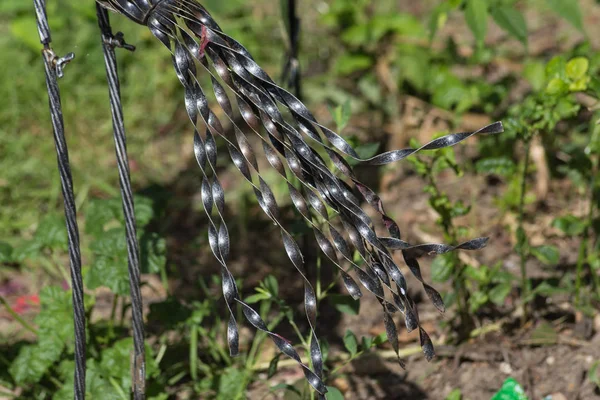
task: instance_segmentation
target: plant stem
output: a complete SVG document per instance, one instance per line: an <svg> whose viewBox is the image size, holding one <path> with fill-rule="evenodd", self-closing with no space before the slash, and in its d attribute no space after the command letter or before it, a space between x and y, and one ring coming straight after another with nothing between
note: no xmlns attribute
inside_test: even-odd
<svg viewBox="0 0 600 400"><path fill-rule="evenodd" d="M10 315L22 326L27 330L36 335L38 335L38 334L37 330L17 314L12 308L3 296L0 296L0 303L5 306L5 307Z"/></svg>
<svg viewBox="0 0 600 400"><path fill-rule="evenodd" d="M521 283L522 291L522 298L526 300L523 304L523 324L527 319L528 313L527 309L528 303L528 298L530 290L530 283L527 278L526 263L528 252L526 248L526 240L523 226L524 218L525 195L526 193L526 182L530 153L530 146L532 137L525 140L525 158L522 173L519 197L518 222L517 233L517 245L520 258Z"/></svg>
<svg viewBox="0 0 600 400"><path fill-rule="evenodd" d="M316 294L317 302L321 302L319 301L322 300L322 296L321 277L321 255L322 254L318 253L316 259Z"/></svg>

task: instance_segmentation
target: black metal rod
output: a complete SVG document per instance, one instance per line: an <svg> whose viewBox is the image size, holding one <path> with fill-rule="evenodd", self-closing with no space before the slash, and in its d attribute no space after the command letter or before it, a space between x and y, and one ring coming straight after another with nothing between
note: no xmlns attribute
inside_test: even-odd
<svg viewBox="0 0 600 400"><path fill-rule="evenodd" d="M283 71L283 82L293 90L295 96L300 100L302 96L301 79L301 71L298 56L299 56L300 38L300 20L297 15L296 4L296 0L287 0L287 24L289 40L289 53Z"/></svg>
<svg viewBox="0 0 600 400"><path fill-rule="evenodd" d="M135 400L143 400L145 396L145 356L143 310L142 298L140 290L139 247L138 242L132 189L131 184L123 114L120 93L120 86L115 51L115 47L121 47L134 50L133 46L128 45L124 42L122 32L113 37L107 10L96 4L98 21L102 36L104 55L109 91L117 162L118 166L122 203L125 220L127 249L128 253L128 264L133 328L134 350L131 361L132 389Z"/></svg>
<svg viewBox="0 0 600 400"><path fill-rule="evenodd" d="M64 125L59 88L57 80L62 74L62 67L74 57L72 53L63 58L56 57L50 46L51 38L46 11L46 5L45 0L34 0L35 9L40 40L43 45L42 55L44 60L46 81L49 98L49 103L62 190L68 238L74 317L75 345L74 396L75 400L85 400L85 394L86 356L85 313L83 295L83 284L81 270L81 262L79 232L76 217L76 207L73 189L72 176L69 161L68 150L64 132Z"/></svg>

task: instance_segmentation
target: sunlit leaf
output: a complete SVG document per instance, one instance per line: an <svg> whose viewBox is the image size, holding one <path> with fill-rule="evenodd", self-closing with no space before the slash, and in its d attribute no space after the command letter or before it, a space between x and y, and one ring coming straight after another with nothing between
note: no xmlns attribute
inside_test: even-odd
<svg viewBox="0 0 600 400"><path fill-rule="evenodd" d="M584 32L583 22L582 17L581 11L579 5L579 0L545 0L549 6L554 12L560 16L565 19L575 27L582 32Z"/></svg>
<svg viewBox="0 0 600 400"><path fill-rule="evenodd" d="M510 6L499 6L491 9L491 15L494 20L499 26L526 46L527 46L527 36L528 34L526 21L521 12Z"/></svg>
<svg viewBox="0 0 600 400"><path fill-rule="evenodd" d="M466 0L465 16L467 23L475 38L478 46L482 47L487 31L487 21L488 13L486 0Z"/></svg>
<svg viewBox="0 0 600 400"><path fill-rule="evenodd" d="M346 332L343 338L343 341L346 349L347 349L351 356L353 356L357 353L358 347L358 342L356 337L352 331L348 330L346 330Z"/></svg>

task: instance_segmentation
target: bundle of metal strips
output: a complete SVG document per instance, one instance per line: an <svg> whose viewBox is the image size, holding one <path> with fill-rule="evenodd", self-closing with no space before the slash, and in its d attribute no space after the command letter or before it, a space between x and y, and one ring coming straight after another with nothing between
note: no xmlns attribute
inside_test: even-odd
<svg viewBox="0 0 600 400"><path fill-rule="evenodd" d="M57 57L51 47L51 35L47 17L45 0L34 0L38 31L43 48L42 53L44 61L46 81L49 98L49 104L52 123L64 204L64 208L68 238L74 320L75 344L74 396L76 400L83 400L85 396L86 358L86 341L85 328L86 318L84 306L79 231L76 216L76 206L74 197L72 177L69 161L68 150L64 132L64 125L60 95L57 79L63 75L63 66L75 57L72 52L63 57Z"/></svg>
<svg viewBox="0 0 600 400"><path fill-rule="evenodd" d="M120 47L132 51L136 48L125 43L122 32L114 36L111 28L107 10L97 4L97 16L102 38L112 117L115 146L126 232L126 240L128 256L128 267L130 290L134 349L131 360L132 388L133 395L135 400L142 400L145 396L145 357L143 307L140 287L139 246L137 236L133 196L131 184L122 106L121 105L120 88L115 51L115 47Z"/></svg>
<svg viewBox="0 0 600 400"><path fill-rule="evenodd" d="M368 165L384 165L400 160L422 150L433 150L454 145L476 134L488 135L502 132L502 124L497 122L473 132L449 134L417 148L394 150L363 160L341 136L318 122L298 98L276 84L260 67L242 45L224 33L203 6L194 0L97 0L105 7L123 14L139 24L146 25L171 53L176 73L185 90L185 106L194 128L194 151L202 174L201 196L208 219L209 245L221 268L223 291L229 311L228 340L231 355L237 354L239 341L235 313L236 304L240 304L244 314L252 325L268 334L281 351L299 363L309 383L323 399L326 389L322 375L323 367L322 356L316 334L317 316L315 291L306 275L303 256L298 245L282 223L280 213L272 191L260 174L257 158L245 132L252 132L258 137L269 165L285 180L293 204L313 231L318 244L324 254L341 272L343 284L353 297L358 298L363 293L349 272L353 271L363 287L375 295L382 307L386 332L395 352L399 353L397 333L392 314L398 310L403 314L407 331L418 329L423 350L427 359L432 359L434 352L432 342L421 326L415 304L408 294L406 279L390 253L396 250L401 251L408 268L421 283L432 302L441 312L445 310L440 294L422 278L418 257L456 250L476 250L484 247L488 239L477 238L455 246L436 244L413 245L402 240L399 225L386 213L379 195L358 180L344 156ZM241 300L234 280L227 266L231 240L224 219L225 194L217 175L217 140L225 144L232 162L252 187L261 208L280 230L287 255L302 279L304 290L304 306L310 330L310 366L305 364L289 341L268 330L260 315ZM199 79L199 69L210 78L213 95L232 129L225 129L212 109ZM374 224L360 204L365 200L380 215L390 237L376 235ZM229 98L230 94L234 96L237 106L237 113ZM391 294L391 301L386 298L385 287ZM354 261L354 253L361 259L361 264Z"/></svg>

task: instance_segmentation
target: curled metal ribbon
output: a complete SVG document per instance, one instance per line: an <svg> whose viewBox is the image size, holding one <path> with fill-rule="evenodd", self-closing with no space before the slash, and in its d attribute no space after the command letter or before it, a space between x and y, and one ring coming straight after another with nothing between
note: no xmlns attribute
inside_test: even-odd
<svg viewBox="0 0 600 400"><path fill-rule="evenodd" d="M422 348L428 361L435 355L431 340L420 324L416 305L409 296L405 277L392 257L391 251L401 251L406 265L421 284L433 304L443 313L444 305L440 294L423 279L417 259L426 255L440 254L456 250L475 250L484 248L487 238L474 239L455 246L440 244L411 244L402 240L399 226L385 211L380 197L366 185L360 182L344 157L352 158L366 165L384 165L403 159L417 152L452 146L476 134L487 135L503 132L502 123L496 122L473 132L455 133L438 138L420 147L389 151L368 159L361 159L353 148L339 135L317 121L304 104L292 94L276 84L260 67L242 45L224 33L205 8L194 0L97 0L107 7L128 16L136 22L146 25L171 53L176 73L185 90L185 108L194 127L194 150L202 176L201 196L208 219L209 242L213 254L220 263L224 294L230 314L228 340L231 354L237 354L239 338L234 313L235 304L241 304L245 316L254 327L265 332L282 352L298 362L311 386L324 398L323 363L317 335L317 301L314 289L306 275L302 253L297 243L283 225L273 192L260 174L256 153L245 134L250 131L259 138L265 158L286 183L292 203L314 233L316 241L324 255L341 271L342 282L352 297L359 298L363 293L350 272L354 273L364 288L375 295L382 307L386 333L395 353L399 354L397 330L391 314L399 311L403 314L407 331L418 329ZM312 369L302 362L290 342L269 330L257 312L241 300L232 275L227 266L230 244L229 235L223 215L225 193L217 177L217 139L225 144L232 162L251 186L261 208L280 230L285 251L303 280L305 313L311 330L310 355ZM209 76L214 97L233 129L226 130L212 110L198 77L202 72ZM381 237L377 235L372 221L361 205L364 200L380 215L390 237ZM355 251L362 261L363 267L353 260ZM205 128L202 137L197 126L199 120ZM328 162L332 163L341 176L330 169ZM391 294L391 301L386 298L385 287ZM236 108L230 99L228 92L234 96ZM245 126L240 126L238 115L242 117Z"/></svg>

